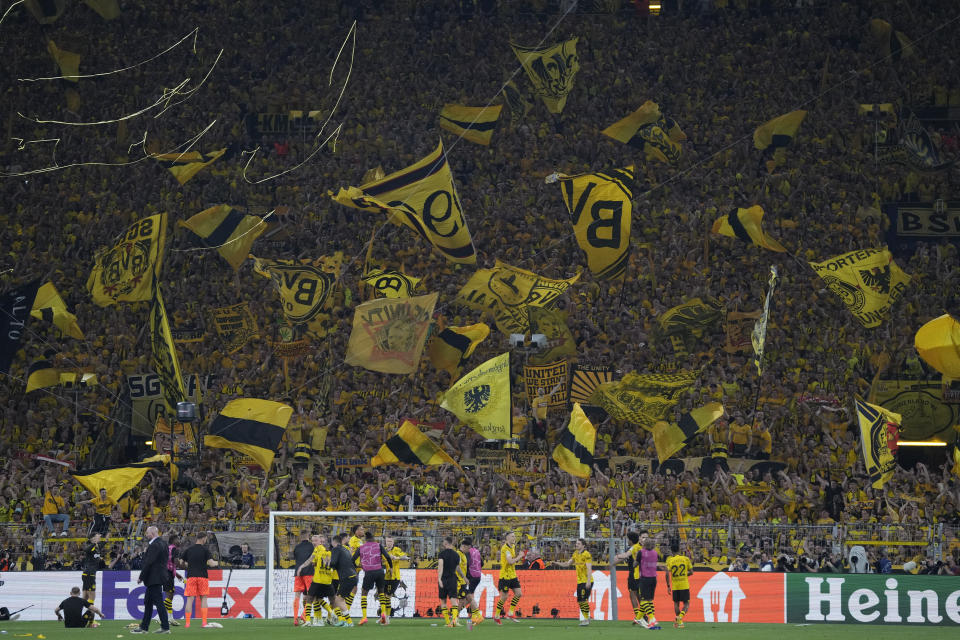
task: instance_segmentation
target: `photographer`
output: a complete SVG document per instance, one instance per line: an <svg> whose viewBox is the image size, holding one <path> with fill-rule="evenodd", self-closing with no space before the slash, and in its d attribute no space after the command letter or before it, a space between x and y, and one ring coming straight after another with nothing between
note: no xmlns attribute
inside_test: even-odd
<svg viewBox="0 0 960 640"><path fill-rule="evenodd" d="M238 568L242 568L253 569L255 562L255 558L247 543L242 543L240 554L236 557L235 562L233 557L231 557L231 562Z"/></svg>

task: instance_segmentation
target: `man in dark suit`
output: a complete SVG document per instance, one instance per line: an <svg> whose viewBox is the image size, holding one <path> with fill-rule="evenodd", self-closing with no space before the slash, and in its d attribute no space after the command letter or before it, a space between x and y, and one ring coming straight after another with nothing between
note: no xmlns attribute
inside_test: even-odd
<svg viewBox="0 0 960 640"><path fill-rule="evenodd" d="M147 633L153 613L153 607L157 608L161 629L156 633L170 633L168 616L164 603L163 585L167 579L168 548L164 540L159 537L157 526L149 526L146 531L146 537L149 541L146 551L143 556L142 569L137 582L145 585L146 589L144 600L144 614L139 627L133 628L132 633Z"/></svg>

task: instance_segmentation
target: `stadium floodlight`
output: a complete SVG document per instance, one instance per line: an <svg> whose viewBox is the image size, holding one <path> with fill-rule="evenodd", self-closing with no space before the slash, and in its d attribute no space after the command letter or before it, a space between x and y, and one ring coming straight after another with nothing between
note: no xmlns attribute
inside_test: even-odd
<svg viewBox="0 0 960 640"><path fill-rule="evenodd" d="M430 602L418 602L417 594L425 589L417 583L425 578L421 570L434 568L444 535L456 538L472 537L477 547L502 540L509 531L518 534L518 553L535 547L541 553L555 551L558 558L567 559L576 539L585 537L585 514L581 512L452 512L418 511L381 512L359 511L354 512L334 511L305 512L271 511L269 515L269 538L266 556L266 596L265 616L270 619L292 616L293 546L315 533L327 535L350 534L356 525L362 525L380 541L389 533L397 545L412 558L411 567L401 569L401 581L404 591L393 595L392 607L397 617L412 617L415 610L435 605L436 586L435 577L430 581ZM478 604L485 615L491 615L497 592L492 572L485 569L483 581L478 592ZM560 599L568 593L567 585L555 584L550 572L530 572L537 574L539 580L547 580ZM351 606L351 615L360 615L360 597ZM371 611L376 609L376 598L370 598Z"/></svg>

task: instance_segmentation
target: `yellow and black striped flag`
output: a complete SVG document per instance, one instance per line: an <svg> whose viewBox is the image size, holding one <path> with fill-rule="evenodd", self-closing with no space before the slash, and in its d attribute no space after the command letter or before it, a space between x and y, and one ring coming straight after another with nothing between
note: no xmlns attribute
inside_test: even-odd
<svg viewBox="0 0 960 640"><path fill-rule="evenodd" d="M490 328L485 322L461 327L447 327L432 337L428 349L428 355L432 363L436 368L449 372L455 379L459 374L459 369L480 343L489 336Z"/></svg>
<svg viewBox="0 0 960 640"><path fill-rule="evenodd" d="M717 218L712 227L712 232L721 235L736 238L748 243L777 252L786 252L785 248L776 240L764 232L762 225L764 211L758 204L745 209L741 207L731 211L728 215Z"/></svg>
<svg viewBox="0 0 960 640"><path fill-rule="evenodd" d="M446 104L441 111L439 117L439 126L472 142L483 145L489 145L497 122L500 116L502 105L493 105L485 107L471 107L455 104Z"/></svg>
<svg viewBox="0 0 960 640"><path fill-rule="evenodd" d="M377 453L371 460L371 467L402 463L412 465L431 466L445 464L457 464L443 449L431 440L409 421L405 420L395 435L388 439L380 448Z"/></svg>
<svg viewBox="0 0 960 640"><path fill-rule="evenodd" d="M205 154L195 151L154 155L153 157L161 162L173 175L182 186L204 168L222 156L227 152L225 148Z"/></svg>
<svg viewBox="0 0 960 640"><path fill-rule="evenodd" d="M52 282L48 282L41 286L36 295L31 313L32 318L42 319L53 324L64 334L80 340L84 339L84 335L78 326L76 316L68 311L65 303Z"/></svg>
<svg viewBox="0 0 960 640"><path fill-rule="evenodd" d="M807 114L806 110L796 110L773 119L761 125L755 130L753 138L755 147L759 150L765 150L772 147L777 148L786 146L791 143Z"/></svg>
<svg viewBox="0 0 960 640"><path fill-rule="evenodd" d="M47 357L32 363L28 370L25 393L29 393L34 390L56 386L60 384L60 371Z"/></svg>
<svg viewBox="0 0 960 640"><path fill-rule="evenodd" d="M724 406L718 402L712 402L686 413L682 414L676 425L663 421L657 422L653 429L654 442L660 463L662 463L689 443L697 434L702 432L711 424L724 414Z"/></svg>
<svg viewBox="0 0 960 640"><path fill-rule="evenodd" d="M123 465L76 471L71 473L72 477L92 494L97 497L101 488L106 489L108 498L117 501L127 492L138 484L149 470L160 470L164 468L165 464L162 460L169 462L169 456L163 456L159 459Z"/></svg>
<svg viewBox="0 0 960 640"><path fill-rule="evenodd" d="M552 453L552 457L561 469L576 477L587 478L591 476L594 458L596 430L578 403L574 403L569 422L567 426L559 437L559 441Z"/></svg>
<svg viewBox="0 0 960 640"><path fill-rule="evenodd" d="M278 447L282 439L293 410L290 406L279 402L259 399L244 398L230 401L214 420L210 426L209 434L204 437L204 446L215 448L228 448L252 457L265 470L269 470Z"/></svg>
<svg viewBox="0 0 960 640"><path fill-rule="evenodd" d="M77 53L64 50L57 47L53 40L49 40L47 44L48 51L60 68L62 79L76 83L78 82L79 66L81 55Z"/></svg>
<svg viewBox="0 0 960 640"><path fill-rule="evenodd" d="M656 159L665 163L674 164L679 161L682 149L679 143L687 139L683 131L673 119L663 116L657 103L648 100L634 112L602 131L604 135L644 151L648 159Z"/></svg>
<svg viewBox="0 0 960 640"><path fill-rule="evenodd" d="M248 255L253 243L267 228L267 224L259 216L242 214L228 205L223 204L211 207L194 215L186 221L179 221L179 225L190 230L199 243L208 248L216 248L219 254L237 271Z"/></svg>
<svg viewBox="0 0 960 640"><path fill-rule="evenodd" d="M159 284L155 282L154 295L150 312L150 336L152 351L152 364L160 382L161 390L168 412L172 415L176 415L178 402L187 401L187 395L172 335Z"/></svg>
<svg viewBox="0 0 960 640"><path fill-rule="evenodd" d="M865 468L874 489L880 489L892 477L896 464L896 453L901 430L902 416L877 405L871 404L856 396L855 401L861 437L862 450Z"/></svg>

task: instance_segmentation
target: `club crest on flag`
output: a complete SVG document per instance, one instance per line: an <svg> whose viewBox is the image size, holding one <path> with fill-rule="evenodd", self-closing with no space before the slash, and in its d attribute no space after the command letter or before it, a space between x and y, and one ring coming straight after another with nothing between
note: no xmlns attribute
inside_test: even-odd
<svg viewBox="0 0 960 640"><path fill-rule="evenodd" d="M469 389L464 392L464 406L467 412L472 413L476 413L486 406L490 398L491 393L489 385L478 385Z"/></svg>
<svg viewBox="0 0 960 640"><path fill-rule="evenodd" d="M306 323L315 318L324 306L336 280L336 273L331 273L329 267L302 262L262 260L255 258L255 271L272 279L281 298L285 317L295 324Z"/></svg>

